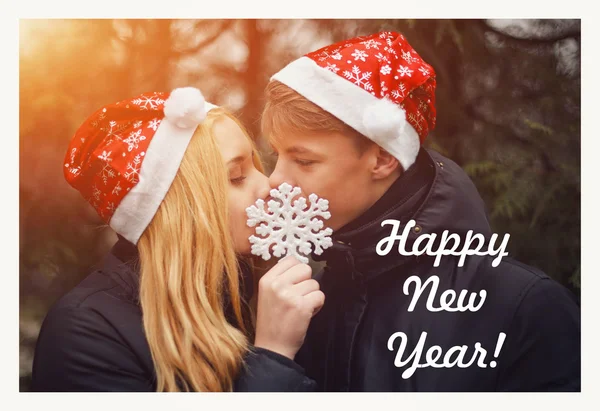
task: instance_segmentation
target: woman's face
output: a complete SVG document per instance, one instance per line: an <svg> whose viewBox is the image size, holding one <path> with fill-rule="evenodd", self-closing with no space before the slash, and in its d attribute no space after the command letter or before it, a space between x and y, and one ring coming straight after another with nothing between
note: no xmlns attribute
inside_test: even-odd
<svg viewBox="0 0 600 411"><path fill-rule="evenodd" d="M248 238L254 233L254 229L247 226L246 208L251 205L259 198L265 199L269 194L268 178L255 167L251 142L237 124L227 116L215 121L213 132L228 171L229 181L228 193L229 223L234 242L236 253L250 254L250 244Z"/></svg>

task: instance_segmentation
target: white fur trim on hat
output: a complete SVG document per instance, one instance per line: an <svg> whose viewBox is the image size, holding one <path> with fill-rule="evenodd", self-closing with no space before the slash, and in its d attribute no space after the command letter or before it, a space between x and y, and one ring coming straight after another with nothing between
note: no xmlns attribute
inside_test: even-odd
<svg viewBox="0 0 600 411"><path fill-rule="evenodd" d="M395 157L406 170L415 162L420 146L420 140L417 132L406 120L405 112L399 105L385 98L378 98L360 87L330 71L317 65L313 60L307 57L301 57L288 65L270 78L277 80L298 92L306 98L376 143Z"/></svg>
<svg viewBox="0 0 600 411"><path fill-rule="evenodd" d="M202 106L200 107L197 93L187 93L182 94L176 93L177 98L171 102L169 109L170 116L166 116L168 99L165 103L165 115L150 143L142 162L139 177L139 181L121 201L110 221L110 226L129 241L136 245L140 237L152 220L169 189L176 175L188 145L198 125L198 119L204 120L208 111L218 106L205 102L202 96ZM171 96L178 90L172 91Z"/></svg>

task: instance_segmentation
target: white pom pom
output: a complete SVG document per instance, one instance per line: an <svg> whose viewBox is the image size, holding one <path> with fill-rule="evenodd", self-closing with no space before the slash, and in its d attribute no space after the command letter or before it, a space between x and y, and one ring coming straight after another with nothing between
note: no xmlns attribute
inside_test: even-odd
<svg viewBox="0 0 600 411"><path fill-rule="evenodd" d="M377 141L389 141L394 139L403 134L406 123L406 116L404 110L397 104L387 99L380 99L377 103L368 107L363 114L363 124L368 133L367 137L371 138Z"/></svg>
<svg viewBox="0 0 600 411"><path fill-rule="evenodd" d="M164 104L164 113L166 118L175 125L181 128L188 128L197 127L206 117L205 100L203 95L197 88L191 87L186 87L182 88L178 88L172 91L169 97Z"/></svg>

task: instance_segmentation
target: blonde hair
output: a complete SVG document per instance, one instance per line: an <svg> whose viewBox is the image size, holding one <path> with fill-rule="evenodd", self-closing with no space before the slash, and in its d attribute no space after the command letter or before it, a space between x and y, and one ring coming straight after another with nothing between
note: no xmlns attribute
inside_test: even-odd
<svg viewBox="0 0 600 411"><path fill-rule="evenodd" d="M244 357L248 350L248 320L244 310L247 306L240 296L239 266L229 225L227 200L228 178L226 167L212 132L213 123L227 116L243 127L229 112L219 108L210 111L206 119L197 129L188 146L177 175L156 214L138 242L141 269L140 276L140 299L143 315L143 324L157 374L157 391L231 391ZM226 319L225 306L230 303L236 325ZM262 170L255 148L255 164Z"/></svg>
<svg viewBox="0 0 600 411"><path fill-rule="evenodd" d="M276 80L269 82L265 90L266 101L261 118L261 128L263 133L270 141L275 142L280 137L290 132L304 133L321 132L339 132L352 138L359 154L364 153L368 147L374 143L365 136L289 87Z"/></svg>

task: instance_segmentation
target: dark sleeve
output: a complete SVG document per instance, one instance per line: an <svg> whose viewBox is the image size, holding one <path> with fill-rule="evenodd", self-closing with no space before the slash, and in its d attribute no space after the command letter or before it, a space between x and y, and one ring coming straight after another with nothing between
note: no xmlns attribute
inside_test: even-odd
<svg viewBox="0 0 600 411"><path fill-rule="evenodd" d="M581 391L581 368L580 309L571 292L553 280L546 278L537 281L529 290L519 306L511 325L506 333L506 357L501 354L500 361L506 358L507 363L499 375L498 391Z"/></svg>
<svg viewBox="0 0 600 411"><path fill-rule="evenodd" d="M249 392L295 392L316 391L316 382L305 376L303 368L290 359L277 353L261 348L253 347L247 356L241 374L235 384L234 391Z"/></svg>
<svg viewBox="0 0 600 411"><path fill-rule="evenodd" d="M107 320L91 308L77 307L70 308L58 307L51 310L44 321L36 345L32 374L32 391L75 391L98 392L119 391L123 392L144 391L153 391L153 382L148 379L134 352L120 340L118 333Z"/></svg>

